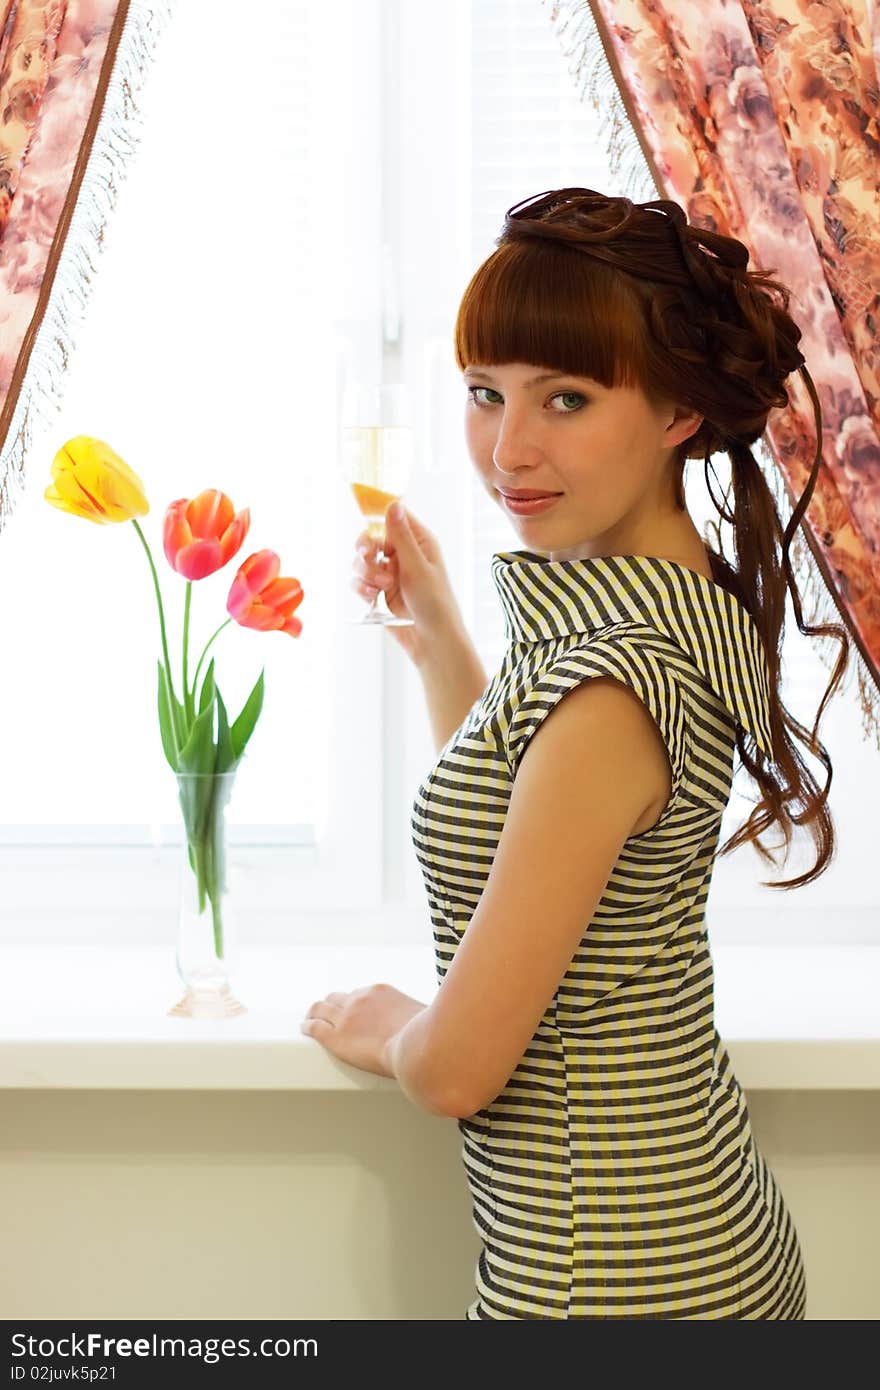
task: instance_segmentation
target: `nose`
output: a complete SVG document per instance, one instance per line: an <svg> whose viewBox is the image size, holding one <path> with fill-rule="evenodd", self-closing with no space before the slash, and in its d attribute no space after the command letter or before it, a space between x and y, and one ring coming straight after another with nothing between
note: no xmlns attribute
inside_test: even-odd
<svg viewBox="0 0 880 1390"><path fill-rule="evenodd" d="M499 421L493 453L493 462L499 475L505 474L513 476L521 469L531 469L542 462L542 454L537 442L532 439L525 410L517 412L506 403L496 416Z"/></svg>

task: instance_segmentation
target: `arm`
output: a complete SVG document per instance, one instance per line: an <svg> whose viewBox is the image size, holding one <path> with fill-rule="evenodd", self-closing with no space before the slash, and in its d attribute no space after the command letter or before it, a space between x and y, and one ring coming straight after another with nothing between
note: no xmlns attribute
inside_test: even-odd
<svg viewBox="0 0 880 1390"><path fill-rule="evenodd" d="M437 1116L456 1117L455 1105L447 1097L449 1077L443 1074L443 1066L430 1068L432 1049L432 1030L429 1005L425 1007L401 1029L386 1042L382 1056L382 1065L385 1074L396 1080L408 1099L421 1108Z"/></svg>
<svg viewBox="0 0 880 1390"><path fill-rule="evenodd" d="M569 692L542 722L522 756L502 833L485 888L434 1001L391 1040L386 1053L392 1073L402 1081L416 1077L419 1094L431 1097L437 1112L465 1118L486 1105L503 1089L521 1059L561 981L590 922L624 843L648 809L670 792L667 752L651 716L633 693L611 678L595 677Z"/></svg>
<svg viewBox="0 0 880 1390"><path fill-rule="evenodd" d="M433 735L438 753L464 719L472 706L486 688L488 679L472 640L463 625L455 624L444 639L430 641L417 666L423 683Z"/></svg>

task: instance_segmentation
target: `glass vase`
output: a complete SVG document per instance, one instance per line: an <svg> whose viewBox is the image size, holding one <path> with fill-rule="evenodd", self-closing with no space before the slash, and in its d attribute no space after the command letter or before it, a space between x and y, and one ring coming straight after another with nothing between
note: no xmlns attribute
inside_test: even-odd
<svg viewBox="0 0 880 1390"><path fill-rule="evenodd" d="M238 945L233 901L230 889L227 855L226 810L233 788L235 771L175 774L184 827L184 837L179 870L179 891L176 964L186 993L169 1011L169 1015L198 1018L224 1018L238 1015L248 1011L232 992L231 977L238 964Z"/></svg>

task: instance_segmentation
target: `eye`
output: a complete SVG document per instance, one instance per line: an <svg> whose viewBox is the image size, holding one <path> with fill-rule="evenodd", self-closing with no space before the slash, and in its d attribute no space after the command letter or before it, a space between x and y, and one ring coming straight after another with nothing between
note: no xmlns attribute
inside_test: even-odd
<svg viewBox="0 0 880 1390"><path fill-rule="evenodd" d="M487 404L476 399L476 393L480 391L489 391L491 394L498 395L499 393L492 391L492 388L476 386L468 387L468 396L478 406L483 406Z"/></svg>
<svg viewBox="0 0 880 1390"><path fill-rule="evenodd" d="M585 398L579 392L570 391L557 393L552 399L563 399L568 398L569 400L573 398L578 403L584 402ZM572 409L571 410L559 411L553 413L573 413ZM581 408L579 403L574 408L575 410Z"/></svg>
<svg viewBox="0 0 880 1390"><path fill-rule="evenodd" d="M561 399L573 400L577 403L570 409L552 411L551 413L570 414L581 408L586 399L581 393L573 391L560 392L551 397L552 400ZM480 391L486 391L495 396L500 396L498 392L488 387L472 386L467 389L469 398L480 408L485 408L496 403L477 400L476 393Z"/></svg>

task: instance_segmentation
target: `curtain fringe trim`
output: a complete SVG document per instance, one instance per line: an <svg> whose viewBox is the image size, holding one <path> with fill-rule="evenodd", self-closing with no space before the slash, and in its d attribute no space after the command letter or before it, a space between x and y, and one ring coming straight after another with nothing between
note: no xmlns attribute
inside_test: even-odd
<svg viewBox="0 0 880 1390"><path fill-rule="evenodd" d="M555 27L564 57L575 63L568 71L575 81L580 101L588 99L600 118L598 133L602 135L609 123L611 127L606 146L610 173L619 180L622 193L636 201L649 201L665 196L657 186L631 122L609 63L589 4L584 0L553 0L550 7L550 23ZM624 166L621 178L621 162Z"/></svg>
<svg viewBox="0 0 880 1390"><path fill-rule="evenodd" d="M6 438L0 447L0 534L14 507L12 483L19 492L25 491L25 461L31 447L35 415L47 428L61 408L62 380L75 345L75 329L82 322L96 272L94 253L103 251L104 233L117 202L118 182L125 177L128 163L139 144L144 118L137 103L160 38L173 13L173 0L131 0L105 97L104 104L42 322L36 336ZM43 407L55 407L50 416Z"/></svg>

